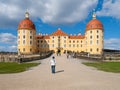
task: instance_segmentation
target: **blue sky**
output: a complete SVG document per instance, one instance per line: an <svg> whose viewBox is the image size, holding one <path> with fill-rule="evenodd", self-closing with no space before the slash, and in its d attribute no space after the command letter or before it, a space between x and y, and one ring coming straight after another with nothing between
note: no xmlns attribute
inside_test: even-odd
<svg viewBox="0 0 120 90"><path fill-rule="evenodd" d="M120 50L120 12L119 4L120 6L120 0L25 0L24 2L21 0L1 0L0 3L0 9L1 7L0 14L0 51L17 51L17 27L20 21L24 19L25 17L25 12L28 8L28 10L30 14L30 19L35 23L36 27L37 33L50 34L55 31L58 29L56 28L60 28L65 32L69 34L76 34L80 33L84 34L87 22L88 23L92 18L92 13L94 8L95 10L97 15L97 19L101 21L103 23L104 27L104 48L107 49L118 49Z"/></svg>

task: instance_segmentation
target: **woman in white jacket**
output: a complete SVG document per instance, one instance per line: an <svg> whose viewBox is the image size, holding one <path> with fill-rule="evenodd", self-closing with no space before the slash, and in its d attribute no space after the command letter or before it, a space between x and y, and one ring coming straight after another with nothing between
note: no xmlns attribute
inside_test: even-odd
<svg viewBox="0 0 120 90"><path fill-rule="evenodd" d="M54 55L50 61L51 66L51 70L54 75L55 73L55 69L56 63Z"/></svg>

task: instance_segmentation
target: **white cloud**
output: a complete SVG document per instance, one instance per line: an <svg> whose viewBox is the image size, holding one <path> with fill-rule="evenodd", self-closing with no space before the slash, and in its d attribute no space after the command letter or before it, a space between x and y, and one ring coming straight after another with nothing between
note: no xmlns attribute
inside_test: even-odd
<svg viewBox="0 0 120 90"><path fill-rule="evenodd" d="M120 38L112 38L104 40L104 48L107 49L111 49L120 50Z"/></svg>
<svg viewBox="0 0 120 90"><path fill-rule="evenodd" d="M17 51L17 37L14 35L10 33L0 33L0 51L6 51L13 52Z"/></svg>
<svg viewBox="0 0 120 90"><path fill-rule="evenodd" d="M97 12L97 15L102 16L111 16L115 18L120 19L120 12L119 14L120 10L120 0L104 0L104 1L103 5L102 10Z"/></svg>
<svg viewBox="0 0 120 90"><path fill-rule="evenodd" d="M17 46L13 46L15 45L11 46L0 46L0 51L12 52L16 52L17 50Z"/></svg>
<svg viewBox="0 0 120 90"><path fill-rule="evenodd" d="M16 44L17 44L17 37L14 35L10 33L0 33L0 43L5 44L13 44L11 45Z"/></svg>
<svg viewBox="0 0 120 90"><path fill-rule="evenodd" d="M2 51L6 50L6 47L2 46L0 46L0 51Z"/></svg>
<svg viewBox="0 0 120 90"><path fill-rule="evenodd" d="M8 47L8 51L13 52L13 51L17 51L17 44L16 46L14 45L13 45Z"/></svg>
<svg viewBox="0 0 120 90"><path fill-rule="evenodd" d="M31 15L31 17L35 19L37 17L41 18L43 22L48 23L56 24L60 24L67 23L65 24L74 23L85 19L90 11L94 8L95 8L98 2L98 0L38 0L25 0L24 2L21 0L1 0L0 3L0 26L3 27L8 26L12 26L18 24L19 20L24 19L24 14L26 10L27 9L28 9Z"/></svg>

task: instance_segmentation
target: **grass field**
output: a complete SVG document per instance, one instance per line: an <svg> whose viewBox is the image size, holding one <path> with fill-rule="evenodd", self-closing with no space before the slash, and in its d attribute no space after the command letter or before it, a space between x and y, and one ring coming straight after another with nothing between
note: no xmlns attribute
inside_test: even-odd
<svg viewBox="0 0 120 90"><path fill-rule="evenodd" d="M16 73L25 71L29 69L31 67L33 67L39 65L38 63L22 63L20 64L16 63L12 63L6 62L8 63L2 62L0 64L0 74L12 73Z"/></svg>
<svg viewBox="0 0 120 90"><path fill-rule="evenodd" d="M88 66L92 66L98 69L99 70L100 70L108 72L120 73L120 62L99 62L95 63L82 63Z"/></svg>

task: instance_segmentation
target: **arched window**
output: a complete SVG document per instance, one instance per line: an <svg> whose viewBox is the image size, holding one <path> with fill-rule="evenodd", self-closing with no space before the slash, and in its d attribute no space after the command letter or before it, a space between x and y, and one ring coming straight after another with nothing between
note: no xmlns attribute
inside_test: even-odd
<svg viewBox="0 0 120 90"><path fill-rule="evenodd" d="M92 39L90 42L90 45L92 45Z"/></svg>
<svg viewBox="0 0 120 90"><path fill-rule="evenodd" d="M97 30L97 33L99 33L99 30Z"/></svg>
<svg viewBox="0 0 120 90"><path fill-rule="evenodd" d="M99 35L97 35L97 40L99 37Z"/></svg>
<svg viewBox="0 0 120 90"><path fill-rule="evenodd" d="M97 46L99 44L99 40L97 40Z"/></svg>
<svg viewBox="0 0 120 90"><path fill-rule="evenodd" d="M23 48L24 53L25 52L25 48Z"/></svg>
<svg viewBox="0 0 120 90"><path fill-rule="evenodd" d="M25 40L23 40L23 44L25 44Z"/></svg>
<svg viewBox="0 0 120 90"><path fill-rule="evenodd" d="M97 52L99 52L99 48L97 48Z"/></svg>
<svg viewBox="0 0 120 90"><path fill-rule="evenodd" d="M92 36L90 36L90 39L92 39Z"/></svg>
<svg viewBox="0 0 120 90"><path fill-rule="evenodd" d="M30 41L30 46L32 43L32 41Z"/></svg>
<svg viewBox="0 0 120 90"><path fill-rule="evenodd" d="M92 31L89 32L92 33Z"/></svg>
<svg viewBox="0 0 120 90"><path fill-rule="evenodd" d="M90 52L92 52L92 49L90 49Z"/></svg>
<svg viewBox="0 0 120 90"><path fill-rule="evenodd" d="M23 35L23 39L25 39L25 35Z"/></svg>
<svg viewBox="0 0 120 90"><path fill-rule="evenodd" d="M32 49L30 47L30 52L32 52Z"/></svg>

